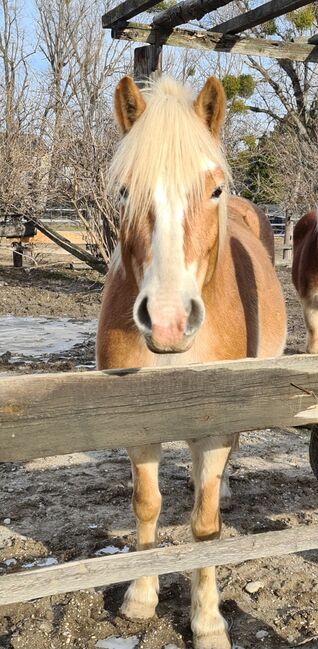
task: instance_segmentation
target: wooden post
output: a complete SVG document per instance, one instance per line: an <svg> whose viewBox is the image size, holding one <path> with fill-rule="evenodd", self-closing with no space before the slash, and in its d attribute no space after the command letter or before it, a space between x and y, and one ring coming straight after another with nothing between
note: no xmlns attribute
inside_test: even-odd
<svg viewBox="0 0 318 649"><path fill-rule="evenodd" d="M134 78L140 87L144 86L148 79L155 79L162 74L162 45L152 44L154 45L147 45L134 49Z"/></svg>
<svg viewBox="0 0 318 649"><path fill-rule="evenodd" d="M24 249L22 245L22 244L17 242L13 244L13 266L17 268L19 268L23 267L23 255Z"/></svg>
<svg viewBox="0 0 318 649"><path fill-rule="evenodd" d="M283 260L289 264L292 262L293 235L293 231L294 225L291 214L291 211L287 209L286 211L285 226L284 242L283 249Z"/></svg>

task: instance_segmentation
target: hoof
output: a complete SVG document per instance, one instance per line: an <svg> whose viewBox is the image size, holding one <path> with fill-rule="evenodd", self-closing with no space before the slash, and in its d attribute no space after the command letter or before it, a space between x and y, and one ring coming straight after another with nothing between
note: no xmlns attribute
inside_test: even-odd
<svg viewBox="0 0 318 649"><path fill-rule="evenodd" d="M194 649L232 649L232 644L230 638L227 632L225 631L219 634L197 635L193 635L193 643Z"/></svg>
<svg viewBox="0 0 318 649"><path fill-rule="evenodd" d="M119 612L125 617L131 619L147 619L152 618L155 614L156 607L158 603L158 597L157 592L159 588L157 576L156 578L141 578L141 582L132 582L125 595L123 603ZM150 586L147 579L152 579L153 581L150 588Z"/></svg>
<svg viewBox="0 0 318 649"><path fill-rule="evenodd" d="M143 602L133 601L126 602L124 601L120 609L120 614L126 618L131 620L140 619L140 620L145 619L149 619L154 617L156 607L152 606L146 606Z"/></svg>
<svg viewBox="0 0 318 649"><path fill-rule="evenodd" d="M317 345L313 346L307 346L306 349L306 353L309 354L318 354L318 349Z"/></svg>

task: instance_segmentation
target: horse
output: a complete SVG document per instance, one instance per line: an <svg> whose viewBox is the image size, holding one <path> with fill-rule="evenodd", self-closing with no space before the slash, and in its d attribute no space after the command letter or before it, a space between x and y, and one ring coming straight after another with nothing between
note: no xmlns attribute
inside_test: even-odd
<svg viewBox="0 0 318 649"><path fill-rule="evenodd" d="M302 305L307 335L306 352L316 354L318 353L318 217L317 210L314 210L301 217L294 228L293 239L293 250L292 277L293 283L299 295Z"/></svg>
<svg viewBox="0 0 318 649"><path fill-rule="evenodd" d="M116 87L114 101L115 113L122 135L110 169L110 185L120 200L120 241L113 256L105 284L97 335L97 368L157 367L253 357L272 357L282 354L286 335L286 319L283 295L273 266L273 238L270 226L263 215L246 200L229 195L230 172L221 146L221 131L225 116L226 100L222 84L215 77L209 77L197 98L193 99L190 91L169 77L162 77L141 91L130 77L124 77ZM223 435L189 441L193 462L194 506L191 518L192 533L196 542L219 538L221 527L219 507L221 480L231 451L233 436ZM141 550L154 547L161 500L158 479L160 443L127 449L132 464L133 486L132 504L137 524L137 549ZM219 597L214 566L193 571L191 603L191 625L195 649L229 649L231 645L227 624L219 609ZM120 613L129 618L152 618L158 602L159 582L157 576L146 576L133 581L126 592Z"/></svg>

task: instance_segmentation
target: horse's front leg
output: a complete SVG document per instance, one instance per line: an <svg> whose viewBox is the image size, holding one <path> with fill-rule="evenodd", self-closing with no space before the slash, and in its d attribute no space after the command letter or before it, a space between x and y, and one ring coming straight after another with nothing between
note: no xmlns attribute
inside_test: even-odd
<svg viewBox="0 0 318 649"><path fill-rule="evenodd" d="M196 541L211 540L220 536L221 527L220 506L220 496L222 477L231 449L231 438L207 438L190 443L193 459L193 475L195 491L195 503L191 520L193 534ZM231 645L226 623L219 610L219 595L216 581L215 566L194 570L192 588L191 625L194 638L194 649L230 649Z"/></svg>
<svg viewBox="0 0 318 649"><path fill-rule="evenodd" d="M161 507L161 496L158 483L158 472L161 450L161 446L158 444L145 447L135 447L127 450L131 460L133 480L133 495L132 502L137 524L137 550L143 550L153 547L156 541L156 529ZM129 618L149 618L153 616L158 602L159 580L157 576L140 577L132 582L127 591L120 611Z"/></svg>

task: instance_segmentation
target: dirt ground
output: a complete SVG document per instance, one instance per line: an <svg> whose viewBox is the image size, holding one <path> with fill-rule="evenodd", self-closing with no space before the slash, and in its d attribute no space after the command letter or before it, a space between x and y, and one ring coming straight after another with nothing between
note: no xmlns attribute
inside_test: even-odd
<svg viewBox="0 0 318 649"><path fill-rule="evenodd" d="M124 450L69 455L36 460L22 464L0 464L0 573L5 574L41 561L60 562L111 552L115 547L123 551L135 549L134 521L130 506L131 489L129 461ZM117 585L96 591L83 591L0 608L0 647L8 649L93 649L98 640L113 636L138 636L138 649L161 649L170 644L184 649L192 647L189 624L190 574L172 574L161 578L160 604L155 618L146 622L133 622L122 619L117 613L126 585ZM246 562L238 566L226 566L218 570L223 612L229 623L233 641L242 649L281 649L304 646L308 649L318 649L318 551L289 556ZM261 431L242 435L240 451L231 462L232 501L229 509L223 512L223 538L318 523L317 498L317 482L308 464L308 429L286 430ZM84 318L97 318L102 290L100 277L89 271L64 269L59 271L39 270L23 271L0 267L0 314L66 316ZM189 519L194 496L189 486L190 458L186 444L165 444L160 476L163 504L159 530L159 543L178 544L190 540ZM33 364L12 363L9 348L0 352L0 371L44 371L68 370L94 359L94 342L90 339L61 359L54 355L45 361L35 359ZM289 320L288 354L304 351L304 331L301 310L291 283L289 268L279 268L279 275L285 291ZM250 581L262 582L257 593L250 594L244 589Z"/></svg>

